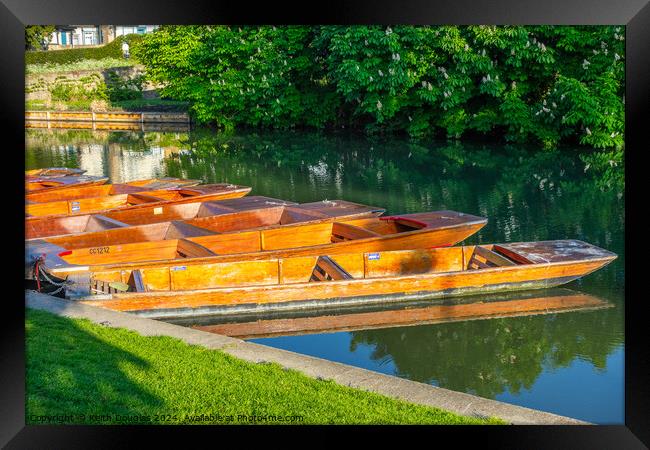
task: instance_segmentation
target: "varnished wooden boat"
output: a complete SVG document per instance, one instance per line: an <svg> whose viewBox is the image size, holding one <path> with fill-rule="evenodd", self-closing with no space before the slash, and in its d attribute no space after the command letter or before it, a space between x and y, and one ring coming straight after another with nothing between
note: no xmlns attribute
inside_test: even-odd
<svg viewBox="0 0 650 450"><path fill-rule="evenodd" d="M154 190L118 194L101 197L82 198L71 200L65 200L54 202L26 204L26 223L35 217L52 216L61 216L85 214L92 212L105 212L128 208L137 208L143 205L154 206L164 206L173 204L242 197L250 192L250 187L227 184L210 184L196 186Z"/></svg>
<svg viewBox="0 0 650 450"><path fill-rule="evenodd" d="M224 312L261 311L265 309L296 309L340 305L385 304L396 301L440 298L481 293L547 288L564 284L588 274L608 264L616 258L615 254L584 242L573 240L551 241L468 246L412 250L346 253L329 256L309 256L194 264L177 261L173 263L137 264L111 268L77 267L48 270L49 275L67 279L67 296L92 305L156 317L202 315Z"/></svg>
<svg viewBox="0 0 650 450"><path fill-rule="evenodd" d="M122 230L118 229L84 235L36 240L28 242L27 265L36 257L41 256L47 267L61 269L66 266L72 269L89 264L105 266L145 261L159 261L165 264L180 260L184 263L203 264L252 258L284 258L298 256L437 247L454 245L476 232L488 222L484 218L452 211L443 211L386 217L367 217L363 218L345 217L347 208L342 208L343 202L337 203L331 208L321 202L287 207L281 210L264 210L254 220L259 223L259 216L265 215L271 219L269 226L242 230L238 228L255 222L238 220L237 216L248 217L248 214L235 214L225 221L223 216L206 217L186 222L169 222ZM283 217L291 218L282 224Z"/></svg>
<svg viewBox="0 0 650 450"><path fill-rule="evenodd" d="M175 211L168 211L166 216L168 220L142 225L133 225L99 214L93 215L86 227L96 231L35 239L30 239L26 241L28 247L37 247L39 253L57 254L65 250L79 249L88 247L109 246L138 242L185 238L264 228L288 226L294 224L312 224L378 216L383 213L385 209L340 200L299 204L261 196L254 196L220 201L174 205ZM195 217L185 220L170 220L179 212L191 213ZM161 217L161 214L149 216L153 219ZM195 206L190 209L182 209L181 206ZM137 219L143 219L140 214Z"/></svg>
<svg viewBox="0 0 650 450"><path fill-rule="evenodd" d="M26 240L73 235L103 231L115 228L120 228L181 220L189 220L209 216L244 211L250 211L268 208L274 208L297 204L292 202L260 196L247 196L238 198L209 201L200 201L160 206L152 206L144 205L138 208L117 209L100 213L88 214L79 214L68 216L57 216L35 217L26 222Z"/></svg>
<svg viewBox="0 0 650 450"><path fill-rule="evenodd" d="M49 191L41 192L41 191L26 193L25 198L27 204L42 203L52 203L49 207L56 212L58 206L67 200L74 200L84 198L93 198L104 197L137 192L168 189L193 186L200 184L200 180L192 180L167 177L169 178L162 178L139 180L123 183L91 186L71 187L50 192Z"/></svg>
<svg viewBox="0 0 650 450"><path fill-rule="evenodd" d="M169 229L176 226L178 221L200 227L203 222L209 222L212 230L220 232L240 230L278 224L287 224L303 220L342 216L350 218L357 217L378 216L384 212L384 208L362 205L345 201L327 201L302 204L297 212L292 207L298 203L261 196L249 196L233 199L177 204L161 207L157 206L117 210L100 214L77 215L68 217L54 217L36 218L26 223L26 237L28 242L35 238L47 238L46 242L56 242L50 239L56 237L88 235L92 243L93 233L119 228L126 234L151 236L148 231L161 228L138 226L168 222ZM218 221L206 218L220 216Z"/></svg>
<svg viewBox="0 0 650 450"><path fill-rule="evenodd" d="M52 167L48 168L33 169L25 171L26 178L43 177L51 177L55 178L64 176L79 175L83 174L87 171L83 169L74 168L58 167Z"/></svg>
<svg viewBox="0 0 650 450"><path fill-rule="evenodd" d="M272 314L216 315L186 318L166 319L166 321L200 330L243 339L265 338L283 336L345 332L383 328L419 326L473 320L484 320L583 311L591 311L614 307L613 304L592 295L563 288L554 288L540 291L527 291L464 297L459 297L446 302L418 301L391 304L386 306L379 305L363 306L354 308L320 309L301 311L280 312Z"/></svg>
<svg viewBox="0 0 650 450"><path fill-rule="evenodd" d="M90 186L100 185L104 184L108 181L108 177L104 177L85 175L69 175L71 176L53 177L46 176L44 177L33 176L35 177L26 177L25 182L25 189L27 193L36 192L48 192L59 191L73 187Z"/></svg>

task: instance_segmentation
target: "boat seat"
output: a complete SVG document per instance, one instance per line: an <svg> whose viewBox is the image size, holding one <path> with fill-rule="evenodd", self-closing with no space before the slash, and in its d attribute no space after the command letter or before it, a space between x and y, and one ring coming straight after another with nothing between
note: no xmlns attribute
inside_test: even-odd
<svg viewBox="0 0 650 450"><path fill-rule="evenodd" d="M130 290L134 292L145 292L147 291L146 287L144 283L144 277L142 271L139 269L134 269L131 273L129 280L127 284L130 286Z"/></svg>
<svg viewBox="0 0 650 450"><path fill-rule="evenodd" d="M336 242L382 236L380 234L370 230L345 223L333 222L331 242Z"/></svg>
<svg viewBox="0 0 650 450"><path fill-rule="evenodd" d="M196 257L216 256L218 255L207 248L195 242L184 239L178 239L177 253L181 258Z"/></svg>
<svg viewBox="0 0 650 450"><path fill-rule="evenodd" d="M320 256L317 261L309 281L323 281L336 280L353 279L353 277L333 260L327 256Z"/></svg>
<svg viewBox="0 0 650 450"><path fill-rule="evenodd" d="M152 196L140 193L132 193L127 195L127 203L131 205L136 205L145 203L158 202L164 201L167 199Z"/></svg>
<svg viewBox="0 0 650 450"><path fill-rule="evenodd" d="M125 223L119 221L103 215L95 214L88 219L88 223L84 231L89 232L101 231L109 229L116 228L128 227L129 225Z"/></svg>
<svg viewBox="0 0 650 450"><path fill-rule="evenodd" d="M517 265L513 261L493 251L481 246L477 245L474 250L471 259L469 260L467 269L470 270L482 269L496 267Z"/></svg>
<svg viewBox="0 0 650 450"><path fill-rule="evenodd" d="M301 209L299 206L295 207L289 206L285 206L280 218L279 224L282 225L313 220L323 219L327 217L327 216L317 211Z"/></svg>
<svg viewBox="0 0 650 450"><path fill-rule="evenodd" d="M203 228L192 225L182 221L171 221L170 226L164 238L165 239L177 239L191 237L203 236L219 234L219 233Z"/></svg>

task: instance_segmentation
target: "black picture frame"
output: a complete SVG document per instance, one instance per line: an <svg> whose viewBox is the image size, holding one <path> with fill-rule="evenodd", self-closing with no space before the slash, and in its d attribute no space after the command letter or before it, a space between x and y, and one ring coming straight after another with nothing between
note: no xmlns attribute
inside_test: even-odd
<svg viewBox="0 0 650 450"><path fill-rule="evenodd" d="M198 0L192 2L113 0L109 2L83 2L68 0L2 0L0 7L1 102L0 117L4 126L4 158L16 159L16 164L8 164L4 172L5 196L6 219L22 221L25 204L19 193L12 193L14 186L25 186L20 168L24 161L24 80L24 25L82 23L109 24L142 23L165 24L206 24L211 23L274 24L495 24L626 25L626 200L635 202L643 193L643 152L649 149L644 139L650 95L650 5L647 0L592 1L582 0L529 0L359 1L352 3L338 0L312 6L275 2L256 4ZM650 424L648 411L649 351L646 342L647 309L640 289L634 291L643 281L642 264L626 263L626 278L632 281L634 295L626 294L625 313L625 426L444 427L391 428L391 431L449 433L456 446L469 439L480 438L482 446L506 448L645 448L650 441ZM3 273L3 318L1 352L0 446L15 448L114 446L132 443L134 433L150 432L152 427L130 427L112 426L25 426L24 303L19 302L25 288L13 280L21 279L19 258L25 253L20 231L14 238L14 230L24 230L24 224L7 224L2 252L6 262ZM643 236L635 231L643 219L642 210L634 205L626 216L626 254L628 260L636 260L634 249L643 246ZM154 439L167 439L168 434L183 431L189 427L155 427ZM353 428L362 439L385 430L372 427ZM214 440L214 427L192 427L193 432ZM279 427L255 427L256 432L277 433ZM316 427L323 434L336 434L337 429ZM238 432L248 433L250 427L235 427ZM222 426L219 436L226 431Z"/></svg>

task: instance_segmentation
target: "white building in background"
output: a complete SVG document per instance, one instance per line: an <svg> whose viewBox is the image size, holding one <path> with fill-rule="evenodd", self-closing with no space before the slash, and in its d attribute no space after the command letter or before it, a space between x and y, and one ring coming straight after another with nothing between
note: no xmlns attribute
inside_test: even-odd
<svg viewBox="0 0 650 450"><path fill-rule="evenodd" d="M112 42L116 37L129 34L144 34L152 32L160 26L158 25L57 25L56 30L51 36L48 46L48 50L81 47L85 47L103 45Z"/></svg>
<svg viewBox="0 0 650 450"><path fill-rule="evenodd" d="M152 32L160 26L157 25L118 25L114 26L115 32L115 37L130 34L144 34Z"/></svg>

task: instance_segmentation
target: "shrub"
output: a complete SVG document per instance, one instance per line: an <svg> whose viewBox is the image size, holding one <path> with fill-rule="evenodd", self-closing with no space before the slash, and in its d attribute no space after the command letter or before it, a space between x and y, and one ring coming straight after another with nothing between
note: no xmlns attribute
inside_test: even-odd
<svg viewBox="0 0 650 450"><path fill-rule="evenodd" d="M92 74L77 80L64 77L58 77L49 87L51 98L53 102L89 102L93 100L108 100L108 96L106 90L106 86L101 77L97 74Z"/></svg>
<svg viewBox="0 0 650 450"><path fill-rule="evenodd" d="M78 71L83 71L102 70L111 68L133 66L133 60L127 60L121 57L119 58L110 57L97 60L95 59L78 61L67 64L53 64L49 63L45 64L30 64L26 66L26 74L39 74Z"/></svg>
<svg viewBox="0 0 650 450"><path fill-rule="evenodd" d="M130 78L121 76L117 72L110 71L107 75L106 83L108 96L111 102L116 102L128 100L135 100L141 98L144 84L144 75L138 74Z"/></svg>
<svg viewBox="0 0 650 450"><path fill-rule="evenodd" d="M130 34L125 36L119 36L113 41L101 47L83 48L75 48L60 50L36 51L27 51L25 55L25 61L27 65L36 64L68 64L79 61L91 59L96 60L107 58L123 58L121 47L122 43L126 40L131 48L131 53L133 53L132 49L142 41L143 36L136 34Z"/></svg>

